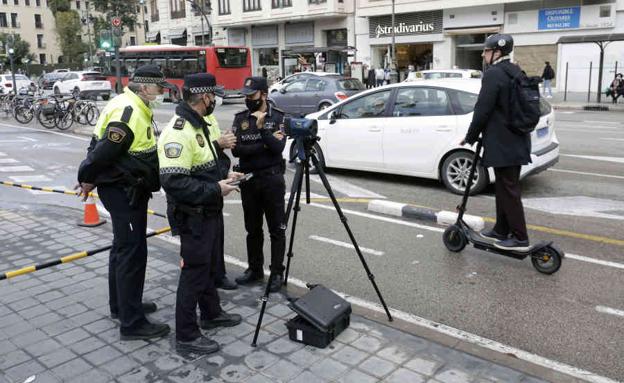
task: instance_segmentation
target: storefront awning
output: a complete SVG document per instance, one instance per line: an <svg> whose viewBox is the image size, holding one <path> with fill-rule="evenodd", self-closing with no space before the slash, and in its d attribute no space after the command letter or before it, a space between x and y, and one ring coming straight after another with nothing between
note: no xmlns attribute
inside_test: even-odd
<svg viewBox="0 0 624 383"><path fill-rule="evenodd" d="M613 33L615 34L591 35L567 36L560 37L557 43L561 44L580 43L595 43L617 41L624 41L624 33Z"/></svg>
<svg viewBox="0 0 624 383"><path fill-rule="evenodd" d="M478 34L491 34L500 32L501 28L500 26L489 26L487 27L469 28L447 29L443 30L445 35L457 35Z"/></svg>
<svg viewBox="0 0 624 383"><path fill-rule="evenodd" d="M146 41L151 42L153 42L158 41L160 34L159 30L154 32L147 32L146 37Z"/></svg>
<svg viewBox="0 0 624 383"><path fill-rule="evenodd" d="M184 37L186 33L186 28L180 28L178 29L171 29L168 34L168 36L170 40L184 38Z"/></svg>

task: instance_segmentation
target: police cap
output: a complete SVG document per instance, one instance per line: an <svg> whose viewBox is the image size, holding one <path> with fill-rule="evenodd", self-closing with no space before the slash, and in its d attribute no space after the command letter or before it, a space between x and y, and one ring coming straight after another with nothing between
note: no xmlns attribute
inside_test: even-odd
<svg viewBox="0 0 624 383"><path fill-rule="evenodd" d="M217 84L215 76L209 73L197 73L193 74L185 75L184 80L183 90L192 94L213 93L222 98L225 94L223 87L218 85Z"/></svg>
<svg viewBox="0 0 624 383"><path fill-rule="evenodd" d="M253 94L258 91L268 92L268 86L267 79L263 77L259 76L253 76L251 77L247 77L244 82L244 86L241 93L247 96Z"/></svg>
<svg viewBox="0 0 624 383"><path fill-rule="evenodd" d="M140 84L154 84L177 91L177 87L175 85L168 83L165 79L164 75L158 66L154 64L148 64L139 67L136 69L131 79L132 82Z"/></svg>

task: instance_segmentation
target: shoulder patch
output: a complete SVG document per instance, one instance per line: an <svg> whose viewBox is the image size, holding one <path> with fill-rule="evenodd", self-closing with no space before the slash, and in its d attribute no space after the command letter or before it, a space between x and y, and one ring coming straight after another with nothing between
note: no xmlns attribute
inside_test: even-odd
<svg viewBox="0 0 624 383"><path fill-rule="evenodd" d="M121 117L121 121L127 124L128 123L129 123L133 110L132 106L129 105L125 107L123 113Z"/></svg>
<svg viewBox="0 0 624 383"><path fill-rule="evenodd" d="M181 153L182 153L183 145L179 143L173 142L172 143L168 143L164 145L164 152L166 157L169 158L176 158L180 157Z"/></svg>
<svg viewBox="0 0 624 383"><path fill-rule="evenodd" d="M117 144L122 142L124 139L127 133L122 129L117 127L111 126L108 129L107 139L112 142Z"/></svg>
<svg viewBox="0 0 624 383"><path fill-rule="evenodd" d="M178 130L182 130L186 122L184 118L180 117L175 122L173 126L174 129Z"/></svg>
<svg viewBox="0 0 624 383"><path fill-rule="evenodd" d="M204 137L200 134L197 134L196 137L197 142L199 145L199 146L203 148L205 145Z"/></svg>

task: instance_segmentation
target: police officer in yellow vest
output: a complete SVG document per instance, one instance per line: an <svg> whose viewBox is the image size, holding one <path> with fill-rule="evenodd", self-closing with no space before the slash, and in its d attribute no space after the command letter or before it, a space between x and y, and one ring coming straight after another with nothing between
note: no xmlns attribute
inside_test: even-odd
<svg viewBox="0 0 624 383"><path fill-rule="evenodd" d="M236 144L236 137L230 130L222 134L215 115L212 113L207 116L204 119L208 125L209 134L217 154L217 156L223 168L229 170L231 164L231 160L224 152L225 149L233 149ZM226 290L232 290L237 289L238 285L232 280L227 277L225 266L224 255L222 252L221 257L221 263L222 267L219 273L217 274L215 283L217 287Z"/></svg>
<svg viewBox="0 0 624 383"><path fill-rule="evenodd" d="M86 196L96 185L100 199L111 215L113 230L113 243L109 260L109 299L111 316L120 320L121 340L151 339L164 336L171 330L167 324L149 323L144 314L156 311L156 305L151 302L142 303L147 257L146 230L147 226L147 207L151 193L160 190L158 163L150 103L163 93L164 88L176 88L166 82L160 69L154 65L146 65L137 69L126 89L107 104L97 122L86 159L81 163L78 174L80 193Z"/></svg>
<svg viewBox="0 0 624 383"><path fill-rule="evenodd" d="M217 86L215 77L207 72L184 76L183 100L176 108L175 115L163 131L158 143L158 153L160 164L160 180L167 194L168 216L174 235L180 235L183 264L177 292L176 307L176 347L181 350L209 353L219 350L219 344L202 335L198 326L196 310L199 304L201 329L235 326L241 322L241 315L225 313L221 308L219 296L215 286L215 279L220 273L223 249L223 197L237 188L229 184L243 175L233 172L229 178L223 179L230 166L220 161L204 117L213 112L216 94L223 94L222 88Z"/></svg>

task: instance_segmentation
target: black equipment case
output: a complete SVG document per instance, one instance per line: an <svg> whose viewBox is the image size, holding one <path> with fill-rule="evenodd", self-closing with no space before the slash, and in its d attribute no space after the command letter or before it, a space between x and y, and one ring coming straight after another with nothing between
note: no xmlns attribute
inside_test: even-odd
<svg viewBox="0 0 624 383"><path fill-rule="evenodd" d="M320 348L325 348L345 329L350 325L351 304L322 285L316 285L306 294L297 300L289 304L289 307L299 315L289 320L286 324L289 331L289 338L293 341Z"/></svg>

